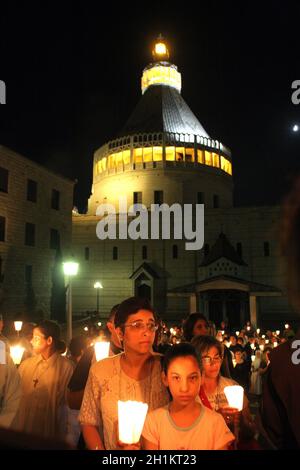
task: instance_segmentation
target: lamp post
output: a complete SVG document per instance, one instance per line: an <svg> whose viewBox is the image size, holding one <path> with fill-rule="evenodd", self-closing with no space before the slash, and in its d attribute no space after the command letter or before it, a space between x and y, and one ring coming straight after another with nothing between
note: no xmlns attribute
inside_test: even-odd
<svg viewBox="0 0 300 470"><path fill-rule="evenodd" d="M102 289L103 287L101 283L102 282L96 281L94 284L94 288L96 289L97 295L97 314L99 314L99 289Z"/></svg>
<svg viewBox="0 0 300 470"><path fill-rule="evenodd" d="M69 343L72 338L72 277L78 274L79 263L72 261L68 261L63 263L63 270L65 275L67 279L67 314L66 318L67 330L67 344L70 344Z"/></svg>

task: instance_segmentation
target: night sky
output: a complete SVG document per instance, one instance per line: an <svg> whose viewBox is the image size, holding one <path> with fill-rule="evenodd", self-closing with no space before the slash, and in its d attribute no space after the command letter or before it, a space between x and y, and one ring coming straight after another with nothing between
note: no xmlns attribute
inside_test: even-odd
<svg viewBox="0 0 300 470"><path fill-rule="evenodd" d="M76 7L74 2L51 3L51 7L24 3L23 7L1 6L0 27L0 79L6 82L7 104L0 107L0 143L9 147L63 175L78 180L75 192L75 203L81 211L85 210L91 186L93 152L116 134L124 124L141 96L140 81L143 68L151 61L151 47L158 34L162 33L170 44L171 61L177 65L183 80L182 96L210 135L232 149L236 205L258 205L279 203L290 184L291 179L300 169L300 134L292 131L293 124L300 123L300 105L291 104L292 82L300 78L300 2L285 1L247 2L214 1L206 2L167 2L124 2L123 7L114 2L97 2L98 7L87 1Z"/></svg>

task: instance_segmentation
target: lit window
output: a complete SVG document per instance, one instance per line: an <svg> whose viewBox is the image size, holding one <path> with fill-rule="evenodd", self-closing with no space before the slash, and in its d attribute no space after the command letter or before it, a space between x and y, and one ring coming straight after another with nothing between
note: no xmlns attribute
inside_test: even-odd
<svg viewBox="0 0 300 470"><path fill-rule="evenodd" d="M212 157L211 152L205 150L205 164L211 166L212 166Z"/></svg>
<svg viewBox="0 0 300 470"><path fill-rule="evenodd" d="M153 161L162 161L162 147L153 147Z"/></svg>
<svg viewBox="0 0 300 470"><path fill-rule="evenodd" d="M135 163L142 163L143 161L143 156L142 158L143 150L142 148L137 148L133 150L134 162Z"/></svg>
<svg viewBox="0 0 300 470"><path fill-rule="evenodd" d="M130 150L126 150L124 151L123 152L123 159L124 165L126 165L130 164Z"/></svg>
<svg viewBox="0 0 300 470"><path fill-rule="evenodd" d="M197 149L197 151L198 163L202 163L203 165L204 161L204 157L203 150Z"/></svg>
<svg viewBox="0 0 300 470"><path fill-rule="evenodd" d="M174 161L175 159L175 147L173 146L167 146L165 149L166 161Z"/></svg>
<svg viewBox="0 0 300 470"><path fill-rule="evenodd" d="M143 161L146 162L151 162L152 160L152 147L145 147L143 150Z"/></svg>
<svg viewBox="0 0 300 470"><path fill-rule="evenodd" d="M212 156L213 166L219 168L220 166L219 155L215 154L217 153L212 153Z"/></svg>
<svg viewBox="0 0 300 470"><path fill-rule="evenodd" d="M194 162L194 149L188 148L185 149L186 159L185 157L186 161L187 162Z"/></svg>
<svg viewBox="0 0 300 470"><path fill-rule="evenodd" d="M184 161L185 150L184 147L176 147L176 161Z"/></svg>

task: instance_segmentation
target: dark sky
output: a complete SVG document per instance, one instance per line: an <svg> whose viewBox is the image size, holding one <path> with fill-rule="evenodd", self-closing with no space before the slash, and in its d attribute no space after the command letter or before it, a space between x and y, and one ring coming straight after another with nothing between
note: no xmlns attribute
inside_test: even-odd
<svg viewBox="0 0 300 470"><path fill-rule="evenodd" d="M73 2L50 3L51 7L27 2L21 7L1 5L0 30L0 79L5 81L7 90L7 104L0 107L0 143L66 176L78 179L74 202L83 210L90 192L93 152L122 128L141 95L140 79L143 68L151 61L151 43L161 31L171 44L171 58L182 74L182 95L209 134L232 149L235 190L235 203L239 205L271 204L279 202L288 187L292 175L300 170L300 133L291 132L295 123L300 124L300 107L291 103L291 83L300 78L300 7L297 1L223 2L211 0L210 2L124 2L122 7L116 2L97 2L98 7L87 1L78 6Z"/></svg>

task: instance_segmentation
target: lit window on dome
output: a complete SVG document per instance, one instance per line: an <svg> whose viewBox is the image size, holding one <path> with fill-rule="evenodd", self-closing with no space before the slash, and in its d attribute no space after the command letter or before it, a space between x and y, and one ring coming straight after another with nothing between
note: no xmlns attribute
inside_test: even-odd
<svg viewBox="0 0 300 470"><path fill-rule="evenodd" d="M232 165L230 161L223 156L221 156L221 169L227 173L231 175L232 175Z"/></svg>
<svg viewBox="0 0 300 470"><path fill-rule="evenodd" d="M133 150L134 163L142 163L143 161L143 149L141 148L137 148Z"/></svg>
<svg viewBox="0 0 300 470"><path fill-rule="evenodd" d="M111 154L108 158L108 169L114 169L115 167L115 154Z"/></svg>
<svg viewBox="0 0 300 470"><path fill-rule="evenodd" d="M165 149L166 161L174 161L175 159L175 147L173 146L167 146Z"/></svg>
<svg viewBox="0 0 300 470"><path fill-rule="evenodd" d="M213 166L219 168L220 166L220 164L219 155L215 153L212 153L212 156Z"/></svg>
<svg viewBox="0 0 300 470"><path fill-rule="evenodd" d="M185 151L184 147L176 147L176 161L184 161Z"/></svg>
<svg viewBox="0 0 300 470"><path fill-rule="evenodd" d="M146 162L152 162L152 147L144 147L143 150L143 161Z"/></svg>
<svg viewBox="0 0 300 470"><path fill-rule="evenodd" d="M186 162L194 162L194 149L192 148L186 148L185 151L186 156L185 158Z"/></svg>
<svg viewBox="0 0 300 470"><path fill-rule="evenodd" d="M211 152L205 150L205 164L211 166L212 166L212 156Z"/></svg>
<svg viewBox="0 0 300 470"><path fill-rule="evenodd" d="M204 157L203 150L199 149L197 149L198 163L204 164Z"/></svg>
<svg viewBox="0 0 300 470"><path fill-rule="evenodd" d="M153 147L153 161L162 161L162 147Z"/></svg>
<svg viewBox="0 0 300 470"><path fill-rule="evenodd" d="M130 150L124 150L123 153L123 159L124 165L126 165L130 164Z"/></svg>
<svg viewBox="0 0 300 470"><path fill-rule="evenodd" d="M123 161L122 152L119 152L115 154L115 159L116 165L119 170L123 168Z"/></svg>

